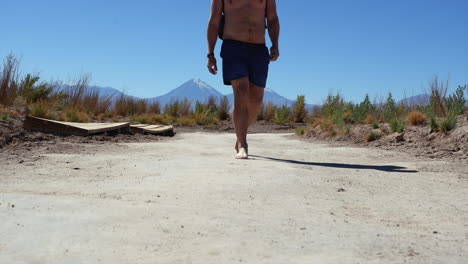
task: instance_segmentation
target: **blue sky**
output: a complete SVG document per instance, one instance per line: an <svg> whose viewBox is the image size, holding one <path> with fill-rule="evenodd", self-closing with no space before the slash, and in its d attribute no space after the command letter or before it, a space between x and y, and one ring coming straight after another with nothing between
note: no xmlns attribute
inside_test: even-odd
<svg viewBox="0 0 468 264"><path fill-rule="evenodd" d="M268 87L293 100L297 94L305 94L308 103L320 103L330 91L343 93L348 100L361 101L365 94L385 97L390 91L398 98L419 94L426 88L429 80L436 74L441 78L450 80L450 89L454 90L458 85L468 83L468 0L276 0L281 24L280 48L281 56L278 62L271 63ZM224 94L231 93L231 88L222 84L222 75L212 76L206 71L206 24L208 19L210 0L138 0L133 1L105 0L2 0L0 22L1 28L0 54L2 58L11 51L21 57L23 72L40 72L45 79L68 80L83 73L92 73L92 84L123 89L133 96L152 97L166 93L193 77L201 78ZM215 52L219 54L220 41Z"/></svg>

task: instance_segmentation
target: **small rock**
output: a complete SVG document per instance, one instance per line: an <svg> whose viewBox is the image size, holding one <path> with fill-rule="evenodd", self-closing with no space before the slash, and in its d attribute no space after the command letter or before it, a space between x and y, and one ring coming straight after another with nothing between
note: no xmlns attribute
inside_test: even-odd
<svg viewBox="0 0 468 264"><path fill-rule="evenodd" d="M339 192L344 192L347 191L343 188L340 188L336 191Z"/></svg>
<svg viewBox="0 0 468 264"><path fill-rule="evenodd" d="M433 234L438 234L438 231L433 231Z"/></svg>
<svg viewBox="0 0 468 264"><path fill-rule="evenodd" d="M80 168L76 167L77 168L72 168L75 170L80 170Z"/></svg>

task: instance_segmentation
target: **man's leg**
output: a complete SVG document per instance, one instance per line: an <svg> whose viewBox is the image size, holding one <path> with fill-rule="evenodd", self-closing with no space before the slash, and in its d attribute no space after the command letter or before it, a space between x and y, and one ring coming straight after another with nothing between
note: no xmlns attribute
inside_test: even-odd
<svg viewBox="0 0 468 264"><path fill-rule="evenodd" d="M258 113L262 104L263 100L264 92L264 88L258 86L252 83L250 83L249 88L249 126L257 120Z"/></svg>
<svg viewBox="0 0 468 264"><path fill-rule="evenodd" d="M247 153L248 149L247 140L247 129L249 125L249 80L247 76L243 78L231 81L234 93L234 99L233 120L234 122L237 140L236 145L236 149L237 153L236 158L240 159L244 159L248 158Z"/></svg>

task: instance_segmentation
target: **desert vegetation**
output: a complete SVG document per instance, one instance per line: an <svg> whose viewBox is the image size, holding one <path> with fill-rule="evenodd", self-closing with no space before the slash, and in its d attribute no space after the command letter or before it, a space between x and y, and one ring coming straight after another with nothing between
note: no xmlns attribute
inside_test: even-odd
<svg viewBox="0 0 468 264"><path fill-rule="evenodd" d="M60 81L43 81L39 74L20 74L18 59L13 55L8 55L0 67L0 121L8 120L10 114L8 108L25 107L30 115L64 121L76 122L117 121L125 120L136 123L159 124L168 124L184 126L200 126L213 127L221 122L231 120L231 107L227 97L221 98L211 97L206 101L175 100L165 105L159 103L137 98L124 94L118 96L110 95L101 95L99 91L89 86L91 76L87 74L77 77L66 85ZM466 86L459 86L453 94L448 94L448 82L439 80L436 75L428 84L430 99L428 103L421 102L397 103L390 92L382 102L372 101L367 94L360 103L349 102L339 93L328 95L320 106L308 108L304 95L298 95L294 105L276 105L271 102L265 102L258 113L257 120L285 125L293 123L300 124L296 131L298 135L309 135L320 132L327 136L348 135L355 126L368 126L370 130L364 137L364 141L373 141L388 133L400 133L412 126L427 126L434 132L447 133L457 127L457 117L468 116L465 101Z"/></svg>

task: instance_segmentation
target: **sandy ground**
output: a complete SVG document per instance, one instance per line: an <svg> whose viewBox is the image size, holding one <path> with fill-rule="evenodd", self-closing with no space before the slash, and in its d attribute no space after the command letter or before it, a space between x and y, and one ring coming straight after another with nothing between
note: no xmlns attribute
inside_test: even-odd
<svg viewBox="0 0 468 264"><path fill-rule="evenodd" d="M468 263L468 164L411 157L403 153L374 149L332 146L319 141L305 141L289 134L249 134L251 160L234 160L234 135L227 133L180 133L171 139L156 142L88 144L74 143L65 151L55 152L52 147L39 153L32 148L30 157L0 154L0 263L301 263Z"/></svg>

